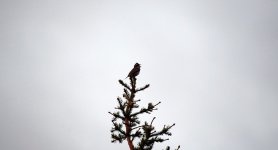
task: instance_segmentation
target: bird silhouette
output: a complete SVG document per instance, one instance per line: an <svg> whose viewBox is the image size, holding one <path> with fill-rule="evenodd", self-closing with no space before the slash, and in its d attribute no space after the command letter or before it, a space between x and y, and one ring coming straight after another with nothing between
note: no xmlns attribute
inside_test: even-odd
<svg viewBox="0 0 278 150"><path fill-rule="evenodd" d="M129 73L127 77L125 78L129 77L132 78L137 76L138 74L139 76L140 71L140 67L141 67L139 63L136 63L133 68Z"/></svg>

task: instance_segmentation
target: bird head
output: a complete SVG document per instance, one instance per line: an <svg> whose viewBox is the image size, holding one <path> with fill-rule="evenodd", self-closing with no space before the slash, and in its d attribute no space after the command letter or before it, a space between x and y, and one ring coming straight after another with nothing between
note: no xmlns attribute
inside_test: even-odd
<svg viewBox="0 0 278 150"><path fill-rule="evenodd" d="M141 64L137 63L133 66L136 67L140 67L140 65Z"/></svg>

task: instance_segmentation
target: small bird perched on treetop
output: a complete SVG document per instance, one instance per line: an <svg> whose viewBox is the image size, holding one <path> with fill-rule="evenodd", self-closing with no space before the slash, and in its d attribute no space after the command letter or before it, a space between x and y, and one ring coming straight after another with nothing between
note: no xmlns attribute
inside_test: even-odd
<svg viewBox="0 0 278 150"><path fill-rule="evenodd" d="M137 77L135 76L139 75L140 71L140 67L141 67L139 63L137 63L133 66L135 67L131 70L126 78L128 77L132 78L133 77Z"/></svg>

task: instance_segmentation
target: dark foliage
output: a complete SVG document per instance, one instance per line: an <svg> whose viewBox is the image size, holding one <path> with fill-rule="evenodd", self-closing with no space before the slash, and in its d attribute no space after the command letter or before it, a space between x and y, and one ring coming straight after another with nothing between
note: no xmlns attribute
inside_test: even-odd
<svg viewBox="0 0 278 150"><path fill-rule="evenodd" d="M157 131L153 124L155 117L148 123L148 122L141 123L138 116L145 113L150 114L155 110L157 110L157 106L162 102L154 103L148 103L148 106L144 107L140 107L138 103L140 100L135 100L135 94L146 89L151 85L148 84L139 88L136 87L136 82L137 80L135 76L129 77L130 83L129 85L121 80L118 81L124 88L123 99L120 97L117 98L118 105L116 108L115 106L116 112L110 113L112 112L108 112L113 116L112 121L112 127L111 131L112 143L117 142L121 143L126 139L130 150L149 150L153 149L154 144L159 142L160 143L170 139L163 137L167 136L171 136L170 130L175 124L170 125L166 125L161 129ZM171 150L168 145L165 150ZM178 146L177 150L181 147Z"/></svg>

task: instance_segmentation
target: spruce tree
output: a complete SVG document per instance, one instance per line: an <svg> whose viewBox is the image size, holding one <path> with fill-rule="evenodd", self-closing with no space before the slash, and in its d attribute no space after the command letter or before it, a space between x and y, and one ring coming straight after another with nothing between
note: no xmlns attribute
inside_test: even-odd
<svg viewBox="0 0 278 150"><path fill-rule="evenodd" d="M170 139L164 137L166 136L171 136L170 129L176 124L168 125L164 125L162 129L158 130L154 127L153 123L155 119L155 117L149 122L145 121L145 122L141 124L141 120L137 117L143 114L151 114L155 110L157 110L157 106L162 102L154 103L150 102L146 107L140 107L138 103L140 100L134 98L137 93L149 88L149 84L139 88L137 88L137 81L136 77L140 71L140 66L137 62L134 67L130 72L128 76L129 78L130 84L125 83L123 80L119 80L119 82L123 87L123 98L119 97L117 99L118 104L116 108L115 106L116 111L112 113L108 112L113 116L112 121L112 126L111 133L112 143L118 142L121 143L126 140L128 144L130 150L152 150L155 143L162 142ZM168 145L165 150L171 150ZM180 149L180 146L177 147L176 150ZM139 66L139 68L136 68L136 65Z"/></svg>

